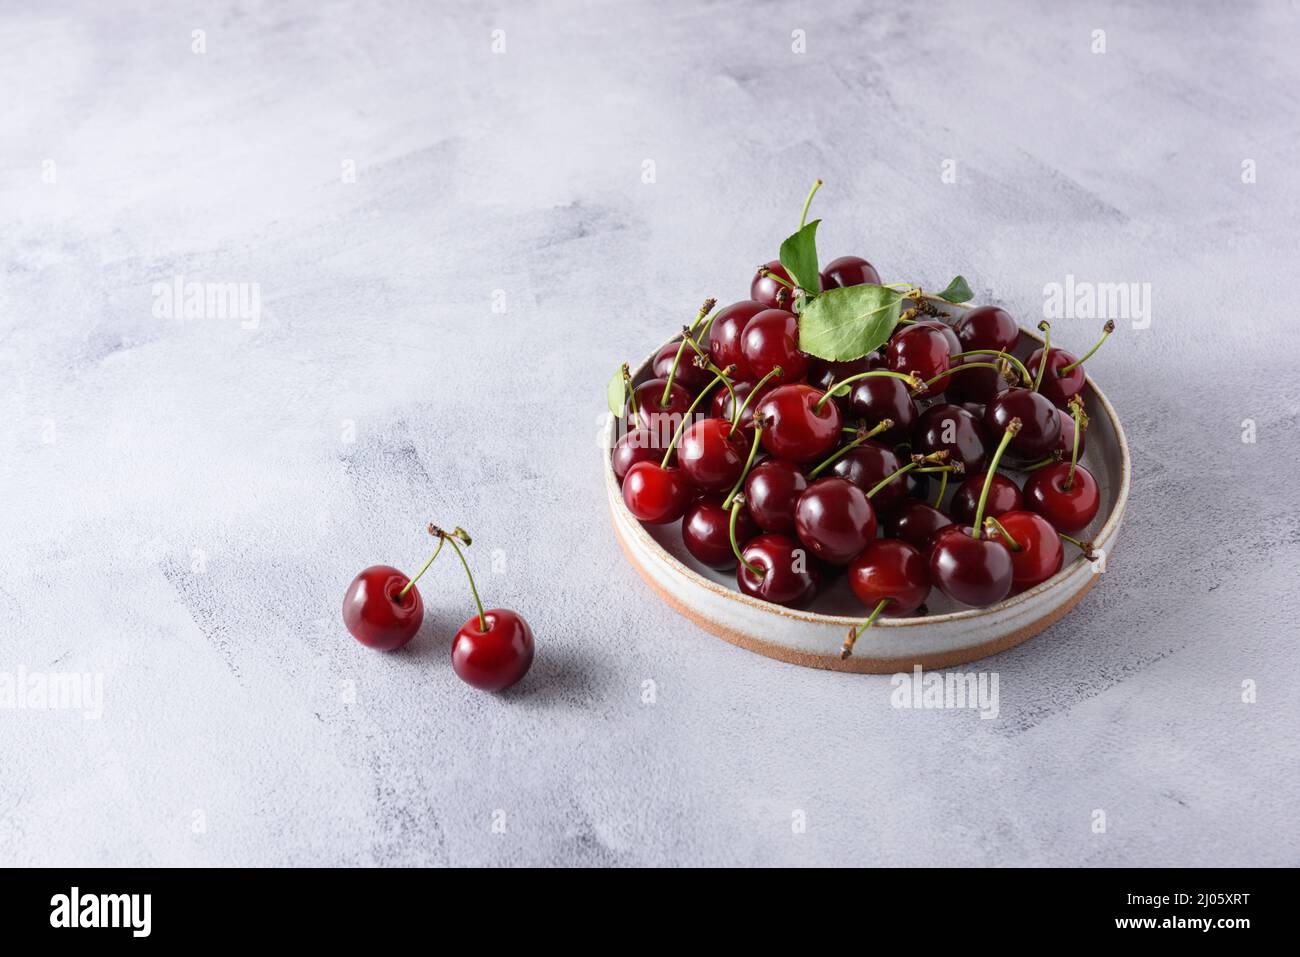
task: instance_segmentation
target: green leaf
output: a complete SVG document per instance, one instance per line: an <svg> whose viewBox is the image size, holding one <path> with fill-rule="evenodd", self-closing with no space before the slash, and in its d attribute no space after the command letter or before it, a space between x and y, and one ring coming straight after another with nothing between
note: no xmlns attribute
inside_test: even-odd
<svg viewBox="0 0 1300 957"><path fill-rule="evenodd" d="M619 367L607 385L607 398L609 410L617 418L623 415L626 399L623 368Z"/></svg>
<svg viewBox="0 0 1300 957"><path fill-rule="evenodd" d="M810 300L799 317L799 347L803 352L831 361L845 361L859 358L878 348L886 342L900 315L901 292L887 287L869 284L831 289Z"/></svg>
<svg viewBox="0 0 1300 957"><path fill-rule="evenodd" d="M780 246L779 260L796 284L813 295L821 291L815 236L819 220L814 220L786 239Z"/></svg>
<svg viewBox="0 0 1300 957"><path fill-rule="evenodd" d="M966 280L959 275L952 280L944 291L939 293L939 297L951 303L966 303L974 296Z"/></svg>

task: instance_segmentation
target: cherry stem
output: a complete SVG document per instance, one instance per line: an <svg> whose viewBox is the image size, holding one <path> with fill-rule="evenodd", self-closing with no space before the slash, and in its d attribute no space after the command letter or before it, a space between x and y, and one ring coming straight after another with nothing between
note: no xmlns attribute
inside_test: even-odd
<svg viewBox="0 0 1300 957"><path fill-rule="evenodd" d="M926 462L939 463L943 462L950 454L945 448L924 456L914 456L912 461L887 476L865 493L866 497L871 498L889 484L906 473L918 468Z"/></svg>
<svg viewBox="0 0 1300 957"><path fill-rule="evenodd" d="M1100 338L1094 346L1083 357L1076 360L1072 363L1058 370L1058 376L1063 377L1067 375L1075 368L1090 358L1101 346L1107 338L1115 329L1115 324L1113 320L1108 320L1104 326L1102 334Z"/></svg>
<svg viewBox="0 0 1300 957"><path fill-rule="evenodd" d="M1079 540L1069 535L1058 532L1058 536L1063 540L1071 543L1081 550L1086 558L1090 560L1094 559L1094 547L1092 543Z"/></svg>
<svg viewBox="0 0 1300 957"><path fill-rule="evenodd" d="M760 441L762 428L762 422L755 421L755 432L750 447L746 463L738 480L720 506L725 510L729 509L733 501L737 496L744 484L753 464Z"/></svg>
<svg viewBox="0 0 1300 957"><path fill-rule="evenodd" d="M934 509L939 509L947 488L949 473L953 470L949 469L943 469L941 473L940 486L933 505Z"/></svg>
<svg viewBox="0 0 1300 957"><path fill-rule="evenodd" d="M804 228L811 203L815 194L824 183L819 177L811 187L804 204L800 220L800 230Z"/></svg>
<svg viewBox="0 0 1300 957"><path fill-rule="evenodd" d="M781 285L792 291L797 288L793 283L786 280L764 265L759 267L758 271L761 276L771 279Z"/></svg>
<svg viewBox="0 0 1300 957"><path fill-rule="evenodd" d="M704 388L687 409L677 427L661 462L661 468L666 469L672 453L698 405L708 394L712 387L720 381L727 381L729 371L734 371L734 366L729 366L727 370L718 373L712 381Z"/></svg>
<svg viewBox="0 0 1300 957"><path fill-rule="evenodd" d="M914 389L914 393L919 394L925 392L931 386L940 381L966 369L989 368L1001 372L1003 367L993 363L983 362L968 362L956 367L952 367L927 381L923 382Z"/></svg>
<svg viewBox="0 0 1300 957"><path fill-rule="evenodd" d="M433 553L420 569L414 577L410 579L406 585L401 589L396 597L396 601L400 602L414 586L432 564L439 554L446 539L440 537L438 545Z"/></svg>
<svg viewBox="0 0 1300 957"><path fill-rule="evenodd" d="M721 369L713 363L708 353L704 351L694 337L690 335L688 331L684 329L684 341L691 346L698 356L704 360L704 368L716 375L728 376L726 371ZM723 379L723 383L731 398L733 410L736 406L735 393L729 377ZM717 314L709 318L710 325Z"/></svg>
<svg viewBox="0 0 1300 957"><path fill-rule="evenodd" d="M783 377L784 373L780 366L776 366L758 381L746 397L743 403L737 408L733 398L733 407L734 411L732 425L729 435L733 434L743 418L743 413L750 403L760 391L763 385L774 376Z"/></svg>
<svg viewBox="0 0 1300 957"><path fill-rule="evenodd" d="M1004 351L996 350L970 350L951 356L953 360L974 355L990 355L997 356L1016 366L1022 375L1026 384L1032 383L1033 377L1022 361L1013 355Z"/></svg>
<svg viewBox="0 0 1300 957"><path fill-rule="evenodd" d="M683 340L674 359L673 365L666 380L664 389L660 402L660 407L665 409L668 405L671 387L678 371L679 365L691 335L703 320L713 309L716 304L716 300L711 298L705 300L694 321L688 329L683 330Z"/></svg>
<svg viewBox="0 0 1300 957"><path fill-rule="evenodd" d="M1018 467L1018 471L1029 473L1040 470L1049 466L1059 463L1062 459L1062 454L1058 451L1054 451L1053 453L1042 459L1026 465Z"/></svg>
<svg viewBox="0 0 1300 957"><path fill-rule="evenodd" d="M625 392L627 396L628 405L631 411L631 414L634 419L638 416L638 407L632 381L629 367L627 363L623 363L621 369Z"/></svg>
<svg viewBox="0 0 1300 957"><path fill-rule="evenodd" d="M1050 323L1043 319L1038 325L1039 330L1044 333L1044 343L1042 349L1042 354L1036 376L1033 383L1032 391L1037 392L1040 387L1050 353Z"/></svg>
<svg viewBox="0 0 1300 957"><path fill-rule="evenodd" d="M481 634L486 634L488 630L486 622L484 609L471 572L464 556L460 548L456 543L454 535L445 533L438 529L438 533L442 540L450 543L458 556L465 570L477 608Z"/></svg>
<svg viewBox="0 0 1300 957"><path fill-rule="evenodd" d="M985 531L994 530L1003 537L1009 545L1011 550L1017 552L1021 551L1021 547L1017 541L1011 536L1003 525L994 516L987 516L984 521Z"/></svg>
<svg viewBox="0 0 1300 957"><path fill-rule="evenodd" d="M809 479L815 478L830 465L852 449L879 434L893 427L893 420L885 418L869 431L855 430L850 430L858 433L856 438L833 453L812 469L808 474Z"/></svg>
<svg viewBox="0 0 1300 957"><path fill-rule="evenodd" d="M729 538L732 549L738 560L750 573L760 580L764 577L764 571L746 560L743 556L737 542L736 535L736 524L739 511L745 504L743 496L736 496L731 506L729 521Z"/></svg>
<svg viewBox="0 0 1300 957"><path fill-rule="evenodd" d="M850 627L848 635L842 645L840 656L841 661L851 656L853 647L860 634L870 628L885 607L892 599L884 598L879 601L870 615L861 625Z"/></svg>
<svg viewBox="0 0 1300 957"><path fill-rule="evenodd" d="M1083 410L1082 404L1077 395L1072 397L1069 402L1071 413L1075 423L1075 428L1072 447L1071 464L1067 477L1063 485L1064 490L1068 491L1072 489L1073 481L1078 463L1079 446L1081 434L1087 426L1087 417Z"/></svg>
<svg viewBox="0 0 1300 957"><path fill-rule="evenodd" d="M1009 423L989 465L979 500L971 533L973 538L980 539L985 508L993 478L996 473L998 464L1010 442L1019 431L1022 424L1020 418L1013 418Z"/></svg>
<svg viewBox="0 0 1300 957"><path fill-rule="evenodd" d="M919 379L915 376L908 373L901 373L890 370L876 369L856 374L831 385L814 407L816 412L820 414L825 403L833 396L837 394L848 394L840 391L851 383L870 377L891 377L900 379L906 382L915 389L919 383Z"/></svg>

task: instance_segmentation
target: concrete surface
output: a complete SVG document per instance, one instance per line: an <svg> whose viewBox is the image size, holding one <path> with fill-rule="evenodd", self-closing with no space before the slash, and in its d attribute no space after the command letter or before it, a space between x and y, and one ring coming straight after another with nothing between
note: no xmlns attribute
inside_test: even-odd
<svg viewBox="0 0 1300 957"><path fill-rule="evenodd" d="M1297 668L1297 346L1288 295L1297 278L1300 40L1296 5L879 4L85 3L0 6L0 429L0 704L0 864L1300 864ZM999 713L892 708L890 680L799 670L748 654L698 632L656 601L619 555L604 511L596 442L609 372L691 318L703 297L743 298L752 266L774 255L815 175L824 257L859 252L888 276L937 284L964 272L979 296L1036 323L1049 282L1151 283L1150 326L1121 317L1120 332L1089 366L1124 416L1134 454L1134 488L1123 538L1103 581L1065 623L974 670L999 675ZM449 636L472 610L460 568L441 558L424 582L427 628L402 654L371 653L344 632L338 612L347 581L372 562L414 568L428 553L427 521L466 526L487 602L520 610L536 629L540 657L525 684L500 698L470 690L449 669ZM164 291L175 282L238 283L257 317L169 314ZM81 708L44 708L14 689L87 674ZM1100 320L1058 321L1059 342L1084 347Z"/></svg>

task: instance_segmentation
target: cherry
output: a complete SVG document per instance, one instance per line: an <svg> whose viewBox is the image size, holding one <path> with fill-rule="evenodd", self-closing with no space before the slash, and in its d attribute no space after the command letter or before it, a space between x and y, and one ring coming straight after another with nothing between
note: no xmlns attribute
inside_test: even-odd
<svg viewBox="0 0 1300 957"><path fill-rule="evenodd" d="M1024 457L1037 458L1050 452L1060 438L1060 424L1056 408L1042 395L1027 388L1012 387L993 397L986 406L984 424L990 433L1002 432L1013 419L1019 419L1023 425L1010 446L1012 452Z"/></svg>
<svg viewBox="0 0 1300 957"><path fill-rule="evenodd" d="M774 260L759 269L751 283L751 299L760 303L767 308L779 308L791 311L793 307L794 283L785 268L778 260ZM766 275L767 271L775 274L776 278Z"/></svg>
<svg viewBox="0 0 1300 957"><path fill-rule="evenodd" d="M928 553L929 547L936 533L942 529L953 524L950 518L934 507L915 499L909 499L900 504L898 508L885 518L885 530L889 536L903 540L924 553Z"/></svg>
<svg viewBox="0 0 1300 957"><path fill-rule="evenodd" d="M675 384L680 384L689 394L696 394L707 385L714 375L707 370L694 363L698 353L684 342L674 342L662 347L656 355L652 366L653 376L666 381L671 374ZM681 350L680 361L677 357Z"/></svg>
<svg viewBox="0 0 1300 957"><path fill-rule="evenodd" d="M691 504L683 519L682 529L683 541L688 551L704 565L722 570L736 567L736 557L731 546L730 531L730 508L725 506L722 495L706 495ZM736 537L739 543L746 543L760 534L761 530L747 508L741 507L737 516Z"/></svg>
<svg viewBox="0 0 1300 957"><path fill-rule="evenodd" d="M738 428L752 431L754 413L757 402L774 387L769 382L761 385L753 381L740 381L733 384L736 401L742 406ZM712 416L730 421L733 415L732 393L724 388L718 391L713 397L711 406Z"/></svg>
<svg viewBox="0 0 1300 957"><path fill-rule="evenodd" d="M750 448L748 436L741 428L733 432L731 421L719 418L707 418L694 423L682 434L677 452L679 466L688 480L698 487L707 491L722 491L731 487L741 475Z"/></svg>
<svg viewBox="0 0 1300 957"><path fill-rule="evenodd" d="M953 368L957 369L967 365L974 366L951 376L945 394L947 401L957 404L975 403L982 406L995 396L1010 387L1008 381L996 368L989 368L988 357L980 355L962 357L954 361Z"/></svg>
<svg viewBox="0 0 1300 957"><path fill-rule="evenodd" d="M776 381L795 382L803 378L807 371L808 357L799 350L798 319L791 313L777 308L755 314L745 327L742 339L741 350L751 378L761 378L776 369L782 370Z"/></svg>
<svg viewBox="0 0 1300 957"><path fill-rule="evenodd" d="M768 459L756 466L748 476L745 487L745 494L749 511L759 526L767 532L791 533L795 532L795 507L798 499L809 484L802 471L795 464L777 459Z"/></svg>
<svg viewBox="0 0 1300 957"><path fill-rule="evenodd" d="M1100 339L1081 360L1063 350L1050 347L1050 339L1030 356L1027 364L1030 369L1039 369L1046 355L1038 391L1059 407L1064 408L1072 397L1081 393L1086 381L1082 363L1092 356L1115 328L1114 321L1107 321Z"/></svg>
<svg viewBox="0 0 1300 957"><path fill-rule="evenodd" d="M917 417L916 405L905 383L898 378L883 376L873 376L860 379L851 385L847 403L848 414L863 421L864 425L870 429L886 419L893 421L893 426L881 435L881 440L895 444L906 440Z"/></svg>
<svg viewBox="0 0 1300 957"><path fill-rule="evenodd" d="M952 525L937 531L932 544L929 560L930 575L935 585L953 600L972 606L986 606L1002 600L1009 594L1013 581L1013 567L1008 549L998 542L973 537L973 530L970 526Z"/></svg>
<svg viewBox="0 0 1300 957"><path fill-rule="evenodd" d="M676 381L669 385L667 379L652 378L635 387L633 391L633 405L637 411L629 417L629 423L649 430L656 435L669 435L678 425L691 405L693 396ZM664 401L666 386L668 399Z"/></svg>
<svg viewBox="0 0 1300 957"><path fill-rule="evenodd" d="M874 610L864 626L852 629L841 650L841 658L848 658L858 636L883 612L893 616L908 615L920 608L926 599L931 588L926 562L919 551L911 545L899 540L886 538L870 542L848 568L849 587L863 604Z"/></svg>
<svg viewBox="0 0 1300 957"><path fill-rule="evenodd" d="M997 473L987 476L981 472L967 477L957 488L949 505L949 511L953 519L960 524L973 523L986 478L989 483L989 492L985 507L985 515L996 517L1022 508L1024 503L1021 489L1009 478Z"/></svg>
<svg viewBox="0 0 1300 957"><path fill-rule="evenodd" d="M708 334L709 351L716 366L723 368L734 365L736 378L742 381L749 380L751 376L741 350L741 346L744 329L752 317L768 308L765 304L751 300L744 300L728 306L716 314L711 321Z"/></svg>
<svg viewBox="0 0 1300 957"><path fill-rule="evenodd" d="M1097 515L1100 505L1100 493L1096 480L1084 466L1062 462L1034 472L1026 482L1024 492L1026 508L1043 516L1060 532L1073 533L1081 530L1090 524Z"/></svg>
<svg viewBox="0 0 1300 957"><path fill-rule="evenodd" d="M1078 436L1078 455L1082 455L1085 449L1086 431L1078 430L1073 416L1064 409L1058 407L1057 412L1061 430L1060 436L1050 453L1073 454L1076 432Z"/></svg>
<svg viewBox="0 0 1300 957"><path fill-rule="evenodd" d="M983 350L1013 352L1019 340L1020 330L1014 318L1004 310L995 306L983 306L969 310L957 324L956 331L964 351Z"/></svg>
<svg viewBox="0 0 1300 957"><path fill-rule="evenodd" d="M419 630L423 620L424 610L421 596L411 580L397 569L386 565L375 565L365 569L356 576L346 591L342 611L344 623L351 634L365 646L382 650L394 650L407 644Z"/></svg>
<svg viewBox="0 0 1300 957"><path fill-rule="evenodd" d="M692 487L681 468L665 467L656 462L642 461L633 465L626 474L622 487L624 501L631 513L640 521L650 524L668 524L682 518L691 500Z"/></svg>
<svg viewBox="0 0 1300 957"><path fill-rule="evenodd" d="M875 537L877 523L874 508L863 490L842 478L830 477L813 481L799 498L795 510L796 531L800 541L820 559L829 563L840 565L848 563Z"/></svg>
<svg viewBox="0 0 1300 957"><path fill-rule="evenodd" d="M809 356L808 361L807 382L825 392L834 383L884 366L884 357L878 352L873 352L858 359L843 361L832 361Z"/></svg>
<svg viewBox="0 0 1300 957"><path fill-rule="evenodd" d="M825 455L840 439L842 427L842 416L838 406L827 399L825 393L803 384L777 386L758 402L757 415L767 421L761 437L764 447L771 455L798 463L807 462Z"/></svg>
<svg viewBox="0 0 1300 957"><path fill-rule="evenodd" d="M1009 550L1013 572L1013 589L1024 590L1047 580L1057 573L1063 565L1064 551L1060 537L1054 527L1042 517L1032 512L1019 510L1005 513L994 519L989 519L988 538L1001 544Z"/></svg>
<svg viewBox="0 0 1300 957"><path fill-rule="evenodd" d="M867 284L880 285L880 277L870 262L858 256L843 256L831 261L820 274L823 290Z"/></svg>
<svg viewBox="0 0 1300 957"><path fill-rule="evenodd" d="M888 368L896 372L913 374L927 384L916 392L922 396L932 396L944 392L950 377L942 375L950 369L952 352L944 332L931 326L914 323L898 334L884 347Z"/></svg>
<svg viewBox="0 0 1300 957"><path fill-rule="evenodd" d="M916 320L909 324L902 324L895 329L896 334L909 328L924 327L935 329L943 336L949 347L950 355L954 357L963 351L963 347L958 336L948 324L939 319L930 318Z"/></svg>
<svg viewBox="0 0 1300 957"><path fill-rule="evenodd" d="M800 544L787 536L776 534L764 534L750 541L741 552L737 572L738 586L743 593L771 602L791 607L801 607L810 603L815 596L820 582L820 571L814 561Z"/></svg>
<svg viewBox="0 0 1300 957"><path fill-rule="evenodd" d="M835 476L845 479L865 492L871 490L881 482L901 469L902 463L896 453L887 446L875 441L866 441L843 453L831 466L831 471ZM910 473L899 475L870 497L874 508L886 513L899 505L908 494L908 480Z"/></svg>
<svg viewBox="0 0 1300 957"><path fill-rule="evenodd" d="M612 453L612 465L617 478L622 481L632 466L641 461L661 461L663 449L657 435L646 429L634 428L625 432L617 441Z"/></svg>
<svg viewBox="0 0 1300 957"><path fill-rule="evenodd" d="M967 474L983 471L988 459L988 440L985 428L970 412L960 406L944 403L931 406L916 421L912 429L912 444L915 452L928 455L941 450L948 450L950 464L960 464Z"/></svg>

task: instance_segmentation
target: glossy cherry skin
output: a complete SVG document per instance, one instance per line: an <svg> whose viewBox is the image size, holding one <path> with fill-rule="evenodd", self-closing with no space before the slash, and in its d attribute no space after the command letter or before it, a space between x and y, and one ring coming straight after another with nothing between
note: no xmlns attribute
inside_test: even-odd
<svg viewBox="0 0 1300 957"><path fill-rule="evenodd" d="M719 389L711 401L712 417L730 421L733 413L732 394L724 387ZM773 390L774 386L770 381L763 386L758 395L742 412L739 427L748 431L753 430L753 416L760 399ZM740 381L733 384L736 400L740 405L745 406L746 400L758 383L750 381Z"/></svg>
<svg viewBox="0 0 1300 957"><path fill-rule="evenodd" d="M612 465L617 478L622 481L632 466L638 462L645 461L660 462L664 456L659 436L646 429L633 428L628 430L618 439L612 452ZM677 455L674 450L673 459Z"/></svg>
<svg viewBox="0 0 1300 957"><path fill-rule="evenodd" d="M1032 473L1024 488L1025 507L1043 516L1060 532L1070 534L1080 531L1089 525L1097 515L1100 505L1100 493L1095 479L1089 471L1081 465L1077 467L1070 488L1064 487L1071 467L1069 462L1061 462Z"/></svg>
<svg viewBox="0 0 1300 957"><path fill-rule="evenodd" d="M983 306L968 311L957 324L956 331L964 351L989 349L1006 352L1012 352L1019 340L1020 330L1014 318L1004 310L995 306Z"/></svg>
<svg viewBox="0 0 1300 957"><path fill-rule="evenodd" d="M713 381L713 374L695 364L694 360L698 355L692 347L687 346L681 355L680 363L676 360L681 343L675 342L662 347L656 355L653 365L653 373L656 378L666 381L676 362L676 373L673 379L674 383L679 384L692 395L696 395Z"/></svg>
<svg viewBox="0 0 1300 957"><path fill-rule="evenodd" d="M677 446L678 465L692 484L705 491L723 491L731 488L740 477L749 453L749 435L739 427L732 434L730 421L718 418L708 418L696 422L685 430Z"/></svg>
<svg viewBox="0 0 1300 957"><path fill-rule="evenodd" d="M743 564L737 564L737 585L745 594L788 607L803 607L810 603L816 595L820 581L820 571L815 560L802 545L787 536L776 534L764 534L750 541L741 551L745 559L764 573L758 578Z"/></svg>
<svg viewBox="0 0 1300 957"><path fill-rule="evenodd" d="M870 542L848 567L848 580L852 591L867 608L873 609L882 601L888 601L881 614L900 616L911 614L925 602L931 587L926 560L918 550L911 545L898 539L883 538Z"/></svg>
<svg viewBox="0 0 1300 957"><path fill-rule="evenodd" d="M1073 454L1073 446L1076 428L1076 424L1073 416L1063 409L1058 408L1058 418L1060 422L1061 430L1060 436L1052 451L1058 451L1068 458ZM1083 456L1086 445L1086 429L1079 437L1079 444L1078 455Z"/></svg>
<svg viewBox="0 0 1300 957"><path fill-rule="evenodd" d="M1063 409L1067 407L1069 399L1082 391L1086 380L1086 375L1082 365L1077 366L1064 376L1059 375L1061 370L1077 361L1075 356L1062 350L1051 348L1049 352L1039 391L1055 405ZM1025 363L1030 372L1036 376L1042 359L1043 350L1039 347Z"/></svg>
<svg viewBox="0 0 1300 957"><path fill-rule="evenodd" d="M938 329L922 324L913 324L894 337L885 347L885 356L889 368L896 372L913 374L922 380L927 381L948 371L951 365L951 350L946 336ZM933 396L943 392L947 386L948 377L943 377L918 395L925 397Z"/></svg>
<svg viewBox="0 0 1300 957"><path fill-rule="evenodd" d="M1021 490L1012 479L996 472L992 477L984 513L985 517L997 517L1004 513L1021 509L1024 503ZM948 510L955 522L962 524L973 523L987 473L977 473L967 477L955 491Z"/></svg>
<svg viewBox="0 0 1300 957"><path fill-rule="evenodd" d="M966 605L984 607L1000 601L1010 593L1013 581L1013 569L1009 552L1003 545L985 538L975 539L969 526L953 525L939 531L932 541L928 563L932 582L952 599Z"/></svg>
<svg viewBox="0 0 1300 957"><path fill-rule="evenodd" d="M683 386L674 382L668 391L669 398L666 405L662 403L666 380L655 378L636 386L634 392L637 408L636 416L629 415L628 420L630 424L651 430L657 435L671 437L693 401L692 396Z"/></svg>
<svg viewBox="0 0 1300 957"><path fill-rule="evenodd" d="M884 367L884 356L878 352L872 352L862 358L840 362L821 359L816 357L808 357L807 381L815 387L824 391L830 387L832 383L838 382L860 373ZM836 400L844 404L846 398L837 395Z"/></svg>
<svg viewBox="0 0 1300 957"><path fill-rule="evenodd" d="M795 464L777 459L767 459L753 468L746 480L745 493L748 510L763 531L790 534L795 532L795 508L799 497L809 484L803 472Z"/></svg>
<svg viewBox="0 0 1300 957"><path fill-rule="evenodd" d="M394 650L407 644L417 633L423 620L424 608L418 588L414 587L399 601L397 595L410 579L395 567L376 565L367 568L356 576L346 591L342 610L343 620L350 633L365 646L382 650Z"/></svg>
<svg viewBox="0 0 1300 957"><path fill-rule="evenodd" d="M928 327L936 330L943 336L949 347L951 357L961 353L963 349L959 338L951 326L937 318L918 319L910 325L910 327ZM896 328L895 335L905 331L909 326L905 325Z"/></svg>
<svg viewBox="0 0 1300 957"><path fill-rule="evenodd" d="M484 612L487 631L481 631L477 613L463 624L453 639L451 655L453 670L466 683L481 690L500 691L517 683L528 672L534 657L534 638L530 627L523 617L507 609L492 609Z"/></svg>
<svg viewBox="0 0 1300 957"><path fill-rule="evenodd" d="M797 463L809 462L824 457L838 444L842 433L843 421L839 406L833 401L821 402L825 393L803 384L781 385L758 400L758 413L767 422L761 433L764 448L773 456Z"/></svg>
<svg viewBox="0 0 1300 957"><path fill-rule="evenodd" d="M730 541L730 509L724 510L721 506L725 496L719 494L705 496L693 502L688 508L682 523L682 537L687 550L704 565L721 570L732 569L737 563ZM745 506L738 510L736 525L736 540L741 547L760 534L761 530Z"/></svg>
<svg viewBox="0 0 1300 957"><path fill-rule="evenodd" d="M1012 511L999 516L998 520L1019 548L1014 550L995 529L990 529L987 537L1004 545L1009 552L1013 570L1013 588L1018 591L1030 588L1050 578L1058 572L1063 565L1064 553L1062 542L1055 528L1041 516L1029 511Z"/></svg>
<svg viewBox="0 0 1300 957"><path fill-rule="evenodd" d="M984 427L972 413L959 406L944 403L931 406L916 421L912 429L912 450L918 454L928 454L945 449L950 452L947 464L961 463L966 474L982 471L987 465L989 453L989 440Z"/></svg>
<svg viewBox="0 0 1300 957"><path fill-rule="evenodd" d="M798 349L798 319L791 313L777 308L757 313L746 326L742 339L742 351L752 379L759 380L779 367L783 373L769 381L780 383L798 382L807 374L808 357Z"/></svg>
<svg viewBox="0 0 1300 957"><path fill-rule="evenodd" d="M681 468L662 468L658 462L639 462L631 467L623 481L622 490L624 501L628 508L639 521L649 524L668 524L682 518L692 498L693 488Z"/></svg>
<svg viewBox="0 0 1300 957"><path fill-rule="evenodd" d="M865 259L855 256L844 256L830 261L821 273L821 279L823 291L836 288L867 284L880 285L880 278L875 268Z"/></svg>
<svg viewBox="0 0 1300 957"><path fill-rule="evenodd" d="M927 504L915 499L909 499L900 504L896 510L885 517L884 525L886 534L904 541L916 548L924 554L928 554L930 545L937 533L944 528L951 526L953 522L947 515Z"/></svg>
<svg viewBox="0 0 1300 957"><path fill-rule="evenodd" d="M847 564L863 550L867 543L876 537L877 522L874 508L862 490L846 480L836 477L818 479L811 483L798 500L795 513L796 531L800 541L819 559L834 565Z"/></svg>
<svg viewBox="0 0 1300 957"><path fill-rule="evenodd" d="M989 401L985 410L984 425L993 441L999 441L1012 419L1021 419L1021 428L1008 445L1008 450L1018 456L1036 458L1048 454L1058 441L1060 434L1060 423L1055 406L1042 395L1023 387L1012 387L998 394Z"/></svg>
<svg viewBox="0 0 1300 957"><path fill-rule="evenodd" d="M984 406L991 398L1011 387L1008 381L998 370L977 366L951 375L944 395L947 401L957 404L975 403ZM968 363L987 362L996 362L998 358L981 355L977 355L954 361L953 369L957 369Z"/></svg>
<svg viewBox="0 0 1300 957"><path fill-rule="evenodd" d="M846 412L851 419L860 420L869 430L888 418L895 424L877 437L881 440L895 445L907 439L918 415L917 407L906 384L901 380L888 376L872 376L850 384Z"/></svg>
<svg viewBox="0 0 1300 957"><path fill-rule="evenodd" d="M767 308L783 308L789 311L793 311L794 290L789 288L773 279L756 272L751 284L751 299L761 303ZM765 268L793 286L793 281L784 267L777 259L768 263ZM784 290L784 306L778 304L778 295Z"/></svg>
<svg viewBox="0 0 1300 957"><path fill-rule="evenodd" d="M768 308L765 304L751 300L744 300L725 307L715 315L709 329L709 351L715 365L722 370L734 364L735 370L733 378L742 381L750 379L750 373L741 350L744 329L752 317Z"/></svg>
<svg viewBox="0 0 1300 957"><path fill-rule="evenodd" d="M898 470L903 464L898 455L889 447L873 440L868 440L844 453L833 464L830 470L833 475L844 479L866 492ZM907 472L882 488L871 498L872 505L879 512L892 511L908 494Z"/></svg>

